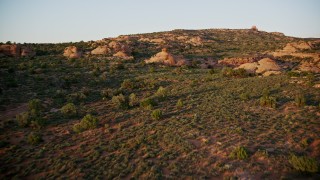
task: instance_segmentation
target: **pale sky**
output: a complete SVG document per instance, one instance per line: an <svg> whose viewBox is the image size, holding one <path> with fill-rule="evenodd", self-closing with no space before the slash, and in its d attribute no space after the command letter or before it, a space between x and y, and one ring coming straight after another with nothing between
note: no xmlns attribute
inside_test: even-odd
<svg viewBox="0 0 320 180"><path fill-rule="evenodd" d="M107 37L114 37L119 35L151 32L155 32L179 29L236 28L249 28L253 25L257 26L259 30L271 32L275 31L282 32L289 36L302 37L316 37L320 38L320 0L0 0L0 42L12 41L13 42L33 42L37 43L50 42L61 42L98 40Z"/></svg>

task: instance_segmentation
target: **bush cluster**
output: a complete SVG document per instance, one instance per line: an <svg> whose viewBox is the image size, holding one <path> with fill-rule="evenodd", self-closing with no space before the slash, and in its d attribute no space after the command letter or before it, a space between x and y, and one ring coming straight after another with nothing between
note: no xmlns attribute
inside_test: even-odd
<svg viewBox="0 0 320 180"><path fill-rule="evenodd" d="M69 103L65 105L61 108L61 111L65 117L73 117L77 115L77 110L76 106L72 103Z"/></svg>
<svg viewBox="0 0 320 180"><path fill-rule="evenodd" d="M83 117L83 118L80 122L80 123L74 125L73 127L73 131L77 133L79 133L89 129L93 129L96 128L98 121L98 119L90 114L87 114L87 115Z"/></svg>
<svg viewBox="0 0 320 180"><path fill-rule="evenodd" d="M248 153L246 149L247 148L245 148L241 146L240 146L238 147L237 147L231 152L230 157L234 159L237 159L242 160L248 158Z"/></svg>
<svg viewBox="0 0 320 180"><path fill-rule="evenodd" d="M313 158L312 158L305 156L301 156L291 155L290 160L289 158L289 162L293 167L294 169L301 172L312 173L318 172L319 167L318 166L317 161Z"/></svg>

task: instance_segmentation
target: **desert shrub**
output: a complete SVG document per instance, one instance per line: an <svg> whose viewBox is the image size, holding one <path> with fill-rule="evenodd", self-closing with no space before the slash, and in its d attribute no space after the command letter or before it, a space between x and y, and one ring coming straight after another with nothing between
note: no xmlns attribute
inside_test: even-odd
<svg viewBox="0 0 320 180"><path fill-rule="evenodd" d="M276 108L276 98L274 97L268 96L264 96L260 98L260 105L265 107Z"/></svg>
<svg viewBox="0 0 320 180"><path fill-rule="evenodd" d="M127 79L123 81L121 85L121 89L132 90L134 87L134 82L132 80L128 79Z"/></svg>
<svg viewBox="0 0 320 180"><path fill-rule="evenodd" d="M241 77L239 78L248 77L250 75L246 70L241 68L239 69L233 69L228 67L224 67L221 72L224 77Z"/></svg>
<svg viewBox="0 0 320 180"><path fill-rule="evenodd" d="M118 62L114 62L116 63L112 63L109 68L110 73L114 73L116 70L120 70L125 68L123 64L124 63Z"/></svg>
<svg viewBox="0 0 320 180"><path fill-rule="evenodd" d="M183 107L184 103L183 103L182 99L179 99L177 102L176 106L179 108Z"/></svg>
<svg viewBox="0 0 320 180"><path fill-rule="evenodd" d="M302 172L309 173L313 173L318 172L318 166L317 161L313 158L312 158L305 156L300 156L300 157L295 155L291 155L290 160L289 158L289 163L292 165L295 170Z"/></svg>
<svg viewBox="0 0 320 180"><path fill-rule="evenodd" d="M103 98L112 98L114 94L113 90L109 88L108 88L101 90L101 92L100 93Z"/></svg>
<svg viewBox="0 0 320 180"><path fill-rule="evenodd" d="M295 99L295 103L297 107L304 107L306 102L306 100L304 94L300 92L301 93L296 94Z"/></svg>
<svg viewBox="0 0 320 180"><path fill-rule="evenodd" d="M134 106L138 105L139 102L138 99L134 93L131 93L129 96L129 106L133 107Z"/></svg>
<svg viewBox="0 0 320 180"><path fill-rule="evenodd" d="M146 108L147 109L151 109L158 104L154 101L154 100L150 98L145 98L147 99L143 99L140 103L140 107Z"/></svg>
<svg viewBox="0 0 320 180"><path fill-rule="evenodd" d="M239 146L240 147L236 147L230 154L230 157L234 159L237 159L242 160L248 158L248 154L247 150L243 147Z"/></svg>
<svg viewBox="0 0 320 180"><path fill-rule="evenodd" d="M42 138L40 134L33 132L32 132L28 135L27 139L28 143L35 145L36 144L40 143L42 140Z"/></svg>
<svg viewBox="0 0 320 180"><path fill-rule="evenodd" d="M73 103L78 103L85 100L87 97L84 93L80 92L76 92L78 93L74 93L67 95L67 101Z"/></svg>
<svg viewBox="0 0 320 180"><path fill-rule="evenodd" d="M42 109L42 105L40 100L38 99L32 99L34 100L30 100L28 103L29 112L30 111L34 111L36 113L40 113L40 112Z"/></svg>
<svg viewBox="0 0 320 180"><path fill-rule="evenodd" d="M118 94L120 95L114 96L112 98L112 102L117 108L122 109L128 109L129 106L127 98L122 94Z"/></svg>
<svg viewBox="0 0 320 180"><path fill-rule="evenodd" d="M72 103L69 103L65 105L61 108L61 112L65 115L64 116L68 117L72 117L76 115L77 114L77 110L76 106Z"/></svg>
<svg viewBox="0 0 320 180"><path fill-rule="evenodd" d="M265 107L276 108L276 98L271 96L270 95L270 91L268 89L264 89L262 93L262 97L260 99L260 105Z"/></svg>
<svg viewBox="0 0 320 180"><path fill-rule="evenodd" d="M247 92L243 93L241 93L239 97L240 99L244 101L249 100L249 93Z"/></svg>
<svg viewBox="0 0 320 180"><path fill-rule="evenodd" d="M44 119L41 117L42 105L40 100L38 99L34 99L28 102L28 112L24 112L16 116L16 119L20 127L25 127L29 126L35 129L39 129L45 125L45 119Z"/></svg>
<svg viewBox="0 0 320 180"><path fill-rule="evenodd" d="M151 114L151 117L155 120L159 120L162 116L162 111L158 109L157 110L153 110Z"/></svg>
<svg viewBox="0 0 320 180"><path fill-rule="evenodd" d="M83 117L83 118L80 122L80 123L74 125L73 128L74 132L79 133L89 129L93 129L96 128L98 120L93 116L91 114L87 114L87 115Z"/></svg>
<svg viewBox="0 0 320 180"><path fill-rule="evenodd" d="M212 75L215 74L215 70L213 69L211 69L207 72Z"/></svg>
<svg viewBox="0 0 320 180"><path fill-rule="evenodd" d="M149 67L149 72L151 73L155 72L155 68L153 67Z"/></svg>
<svg viewBox="0 0 320 180"><path fill-rule="evenodd" d="M160 86L157 91L155 95L160 99L161 99L161 100L166 98L168 94L168 93L167 89L161 86Z"/></svg>
<svg viewBox="0 0 320 180"><path fill-rule="evenodd" d="M34 129L38 129L42 128L45 124L46 123L45 119L39 116L35 116L37 117L31 117L30 126L31 127Z"/></svg>
<svg viewBox="0 0 320 180"><path fill-rule="evenodd" d="M21 113L16 116L16 120L17 120L19 126L21 127L25 127L29 125L30 121L29 117L29 113L28 112L24 112L22 113Z"/></svg>

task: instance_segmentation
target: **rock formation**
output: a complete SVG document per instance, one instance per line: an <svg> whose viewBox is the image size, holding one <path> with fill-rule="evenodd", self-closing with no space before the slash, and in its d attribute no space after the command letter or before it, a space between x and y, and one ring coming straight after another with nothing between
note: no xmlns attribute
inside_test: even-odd
<svg viewBox="0 0 320 180"><path fill-rule="evenodd" d="M301 62L299 66L298 67L299 70L302 71L312 72L316 73L320 73L320 60L316 60L314 61L305 61Z"/></svg>
<svg viewBox="0 0 320 180"><path fill-rule="evenodd" d="M246 70L247 72L252 73L257 73L265 75L263 76L268 76L272 74L280 74L281 72L281 67L273 60L269 58L264 58L258 61L259 62L247 63L243 64L236 68L236 69L240 69L241 68Z"/></svg>
<svg viewBox="0 0 320 180"><path fill-rule="evenodd" d="M234 67L247 63L251 63L256 61L256 58L252 57L247 57L245 58L224 58L223 60L219 60L218 63L218 64L223 65Z"/></svg>
<svg viewBox="0 0 320 180"><path fill-rule="evenodd" d="M99 46L93 50L92 49L91 54L96 55L104 55L109 54L111 50L107 47L109 46L103 45L105 46Z"/></svg>
<svg viewBox="0 0 320 180"><path fill-rule="evenodd" d="M14 44L15 45L1 45L0 48L0 56L18 57L31 57L35 56L36 53L33 50L28 47L23 46Z"/></svg>
<svg viewBox="0 0 320 180"><path fill-rule="evenodd" d="M22 47L21 50L21 57L32 57L36 55L36 53L31 49L27 47Z"/></svg>
<svg viewBox="0 0 320 180"><path fill-rule="evenodd" d="M184 58L179 56L175 56L169 53L166 48L163 48L161 52L158 53L149 59L144 61L148 64L149 63L160 63L165 65L174 66L181 66L187 64L187 62Z"/></svg>
<svg viewBox="0 0 320 180"><path fill-rule="evenodd" d="M113 57L118 57L119 58L128 60L133 59L133 57L128 55L124 52L122 51L120 51L118 52L114 54L113 53Z"/></svg>
<svg viewBox="0 0 320 180"><path fill-rule="evenodd" d="M82 51L80 51L77 47L73 46L68 46L70 47L66 47L64 50L63 56L67 57L68 58L78 58L82 57Z"/></svg>

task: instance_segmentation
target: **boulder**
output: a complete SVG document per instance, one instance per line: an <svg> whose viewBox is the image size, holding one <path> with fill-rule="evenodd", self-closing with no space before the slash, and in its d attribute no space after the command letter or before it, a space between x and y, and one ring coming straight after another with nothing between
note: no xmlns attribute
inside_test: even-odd
<svg viewBox="0 0 320 180"><path fill-rule="evenodd" d="M281 71L267 71L263 73L263 77L264 76L276 75L281 74Z"/></svg>
<svg viewBox="0 0 320 180"><path fill-rule="evenodd" d="M110 53L110 48L109 50L108 46L104 45L105 46L99 46L93 50L92 49L91 54L96 55L105 55Z"/></svg>
<svg viewBox="0 0 320 180"><path fill-rule="evenodd" d="M109 47L110 48L116 51L117 52L121 50L121 44L119 42L115 41L111 41L108 45Z"/></svg>
<svg viewBox="0 0 320 180"><path fill-rule="evenodd" d="M241 68L246 70L247 72L252 73L260 73L264 75L264 76L268 76L272 74L278 74L282 72L280 72L281 68L275 61L269 58L264 58L256 62L250 63L246 63L241 65L234 69L239 69ZM267 74L264 74L265 73Z"/></svg>
<svg viewBox="0 0 320 180"><path fill-rule="evenodd" d="M187 41L186 43L187 43L191 44L195 46L199 46L203 45L203 41L201 37L197 36L198 37L194 37Z"/></svg>
<svg viewBox="0 0 320 180"><path fill-rule="evenodd" d="M258 60L258 64L259 64L257 68L256 73L263 73L267 71L280 71L281 69L279 65L273 60L269 58L264 58L259 61Z"/></svg>
<svg viewBox="0 0 320 180"><path fill-rule="evenodd" d="M80 51L77 47L73 46L68 46L70 47L66 47L64 50L63 56L67 57L68 58L78 58L82 57L82 51Z"/></svg>
<svg viewBox="0 0 320 180"><path fill-rule="evenodd" d="M1 45L0 48L0 56L18 57L31 57L35 56L36 53L30 48L29 47L13 44L15 45Z"/></svg>
<svg viewBox="0 0 320 180"><path fill-rule="evenodd" d="M144 61L148 64L149 63L159 63L171 66L181 66L186 64L187 63L185 59L183 57L179 56L175 56L169 53L166 48L163 48L161 52L158 53L149 59Z"/></svg>
<svg viewBox="0 0 320 180"><path fill-rule="evenodd" d="M112 53L116 53L120 51L121 51L127 54L128 55L132 54L131 53L131 49L125 44L123 44L119 42L115 41L112 41L108 44L109 48L114 52Z"/></svg>
<svg viewBox="0 0 320 180"><path fill-rule="evenodd" d="M247 63L243 64L236 68L234 69L244 69L249 73L255 73L258 67L258 63L256 62L252 62L254 63Z"/></svg>
<svg viewBox="0 0 320 180"><path fill-rule="evenodd" d="M130 60L128 59L133 59L133 57L128 55L124 52L122 51L120 51L112 55L115 57L122 58L120 59L125 59Z"/></svg>
<svg viewBox="0 0 320 180"><path fill-rule="evenodd" d="M15 45L16 44L12 45L1 45L0 48L0 54L3 56L18 57L21 55L21 46L19 45Z"/></svg>

